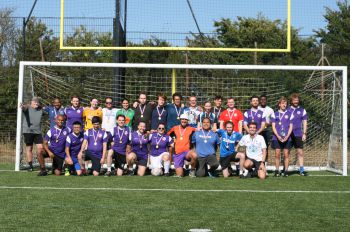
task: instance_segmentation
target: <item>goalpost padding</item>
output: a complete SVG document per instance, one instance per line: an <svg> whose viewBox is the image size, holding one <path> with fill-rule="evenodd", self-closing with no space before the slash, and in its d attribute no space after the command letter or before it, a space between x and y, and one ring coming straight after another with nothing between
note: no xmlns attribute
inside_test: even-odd
<svg viewBox="0 0 350 232"><path fill-rule="evenodd" d="M336 103L342 107L337 113L335 121L330 123L337 123L337 128L331 128L329 139L319 139L328 143L320 149L328 150L328 161L325 167L319 165L318 170L328 170L337 172L343 175L347 175L347 102L347 67L339 66L286 66L264 65L197 65L163 64L152 64L100 63L83 63L61 62L20 62L18 102L23 102L25 69L29 66L34 69L44 68L48 70L51 68L60 67L89 69L98 68L122 68L140 70L144 69L153 70L167 70L170 72L188 70L201 74L201 70L212 70L212 72L221 70L232 71L246 70L247 71L261 71L255 76L259 76L260 72L274 71L308 71L319 72L326 71L330 73L336 72L340 73L339 78L340 84L341 92L336 100L328 98L326 103L331 105L328 110L332 110ZM21 128L22 112L19 107L17 118L16 157L16 170L20 170L21 152ZM201 83L195 84L206 84L205 88L211 88L216 80L208 79L213 77L202 75L200 79ZM332 151L336 152L337 160L341 159L341 167L336 168L328 162L333 159ZM310 78L309 80L305 80L307 88L312 88L316 85L315 80ZM175 89L176 82L169 82L168 84L171 92L167 94L169 96ZM231 81L245 81L245 78L240 71L237 79L237 77ZM282 95L285 95L286 92L276 92L274 100ZM181 86L179 90L183 95L186 90ZM155 86L151 86L153 95L156 93ZM252 84L257 78L248 80ZM228 92L221 91L220 94L227 95ZM136 93L134 89L133 92L127 93L131 95ZM131 81L130 85L135 85L135 82ZM313 133L317 135L317 127ZM245 108L239 108L244 112ZM185 80L179 78L181 82ZM220 84L215 87L220 88ZM171 87L174 87L173 91L171 91ZM212 94L220 92L210 92ZM336 141L339 137L341 141ZM310 113L308 108L305 109ZM313 167L315 171L317 167ZM221 90L216 88L216 91ZM332 77L328 75L329 79ZM334 133L336 136L332 137ZM54 79L56 77L50 77ZM230 80L225 79L229 82ZM306 79L307 77L302 77ZM247 91L243 89L242 91ZM243 93L238 93L238 95Z"/></svg>

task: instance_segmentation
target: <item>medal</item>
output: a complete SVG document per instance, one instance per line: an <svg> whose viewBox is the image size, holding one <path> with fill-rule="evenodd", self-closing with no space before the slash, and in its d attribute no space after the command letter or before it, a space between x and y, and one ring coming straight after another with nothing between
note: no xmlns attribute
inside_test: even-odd
<svg viewBox="0 0 350 232"><path fill-rule="evenodd" d="M161 117L159 117L158 119L160 122L161 118Z"/></svg>
<svg viewBox="0 0 350 232"><path fill-rule="evenodd" d="M158 119L160 122L161 118L161 117L164 112L164 108L163 107L161 112L159 112L159 106L157 106L156 110L157 108L158 117L159 115Z"/></svg>
<svg viewBox="0 0 350 232"><path fill-rule="evenodd" d="M97 142L94 142L94 145L97 146Z"/></svg>
<svg viewBox="0 0 350 232"><path fill-rule="evenodd" d="M95 130L91 131L93 132L94 144L96 147L97 145L97 139L99 135L98 131L95 137Z"/></svg>
<svg viewBox="0 0 350 232"><path fill-rule="evenodd" d="M279 122L279 125L282 125L282 122Z"/></svg>
<svg viewBox="0 0 350 232"><path fill-rule="evenodd" d="M252 122L254 122L254 119L252 119Z"/></svg>
<svg viewBox="0 0 350 232"><path fill-rule="evenodd" d="M209 141L206 139L211 137L207 136L210 134L210 130L206 135L203 129L201 130L203 135L204 141L204 143L207 143Z"/></svg>
<svg viewBox="0 0 350 232"><path fill-rule="evenodd" d="M122 144L122 140L120 140L119 143Z"/></svg>
<svg viewBox="0 0 350 232"><path fill-rule="evenodd" d="M232 118L233 116L237 116L235 114L235 110L237 109L233 109L231 112L231 110L227 110L229 118L229 120L231 123L233 119ZM231 113L232 111L232 115Z"/></svg>
<svg viewBox="0 0 350 232"><path fill-rule="evenodd" d="M207 140L204 140L204 143L207 143Z"/></svg>
<svg viewBox="0 0 350 232"><path fill-rule="evenodd" d="M183 137L180 137L180 140L183 140Z"/></svg>
<svg viewBox="0 0 350 232"><path fill-rule="evenodd" d="M160 146L156 145L156 149L160 148L158 147Z"/></svg>
<svg viewBox="0 0 350 232"><path fill-rule="evenodd" d="M122 137L124 133L125 129L125 126L123 129L121 133L121 135L119 131L120 131L120 128L118 125L117 130L117 134L119 138L119 143L122 144Z"/></svg>
<svg viewBox="0 0 350 232"><path fill-rule="evenodd" d="M144 117L142 113L141 116L142 119Z"/></svg>
<svg viewBox="0 0 350 232"><path fill-rule="evenodd" d="M60 140L56 139L56 143L58 143L58 141Z"/></svg>
<svg viewBox="0 0 350 232"><path fill-rule="evenodd" d="M145 117L143 116L146 106L145 104L143 108L141 108L141 105L139 105L140 112L141 114L141 118Z"/></svg>
<svg viewBox="0 0 350 232"><path fill-rule="evenodd" d="M229 147L230 146L226 145L226 148L229 149Z"/></svg>
<svg viewBox="0 0 350 232"><path fill-rule="evenodd" d="M178 120L181 118L177 117L177 121Z"/></svg>
<svg viewBox="0 0 350 232"><path fill-rule="evenodd" d="M156 145L156 149L160 148L159 147L159 144L163 137L163 134L160 134L158 132L155 138ZM159 141L158 139L158 135L160 135Z"/></svg>
<svg viewBox="0 0 350 232"><path fill-rule="evenodd" d="M179 112L175 104L173 104L174 107L176 111L177 116L177 120L181 119L180 118L181 110L182 109L181 106Z"/></svg>
<svg viewBox="0 0 350 232"><path fill-rule="evenodd" d="M182 127L183 126L179 125L180 136L180 140L183 140L183 137L185 132L187 128L187 126L182 132Z"/></svg>

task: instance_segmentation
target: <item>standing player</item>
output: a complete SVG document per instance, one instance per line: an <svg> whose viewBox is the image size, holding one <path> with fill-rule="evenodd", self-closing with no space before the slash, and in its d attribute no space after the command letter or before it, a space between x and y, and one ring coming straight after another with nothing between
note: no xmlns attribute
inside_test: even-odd
<svg viewBox="0 0 350 232"><path fill-rule="evenodd" d="M57 176L61 175L64 161L65 162L69 165L73 164L70 159L66 159L65 146L66 140L69 133L70 133L70 129L65 127L64 124L65 120L65 116L61 115L60 115L56 117L56 125L49 130L45 136L43 145L45 150L49 156L53 159L52 167L53 173Z"/></svg>
<svg viewBox="0 0 350 232"><path fill-rule="evenodd" d="M82 156L83 151L85 151L85 161L91 160L92 162L92 173L94 176L98 176L101 170L101 165L103 165L106 156L107 148L107 133L104 131L100 129L100 117L96 116L92 117L91 122L93 127L94 128L86 130L84 134L84 140L82 146L79 156L80 159Z"/></svg>
<svg viewBox="0 0 350 232"><path fill-rule="evenodd" d="M259 103L259 97L257 96L252 96L250 101L251 107L251 109L248 109L244 114L244 128L247 133L249 133L249 131L248 124L251 122L255 122L257 125L257 129L256 133L259 134L265 129L265 124L266 120L263 115L263 111L262 111L258 109Z"/></svg>
<svg viewBox="0 0 350 232"><path fill-rule="evenodd" d="M197 164L197 156L193 149L191 151L191 142L192 136L195 132L195 128L188 126L188 115L183 113L180 117L181 124L172 128L167 134L174 138L175 144L175 152L173 155L173 159L177 178L178 177L184 177L184 169L183 171L184 161L186 160L191 163L191 170L189 174L190 177L195 177L195 171Z"/></svg>
<svg viewBox="0 0 350 232"><path fill-rule="evenodd" d="M225 123L229 121L233 123L234 127L234 131L238 132L242 134L242 128L243 116L242 112L234 107L235 105L234 99L235 98L231 97L227 99L227 106L228 108L222 112L219 119L220 125L220 129L224 129L224 127Z"/></svg>
<svg viewBox="0 0 350 232"><path fill-rule="evenodd" d="M215 114L216 118L219 119L220 115L225 109L222 105L223 97L219 95L216 95L214 99L214 103L215 105L211 110L211 112Z"/></svg>
<svg viewBox="0 0 350 232"><path fill-rule="evenodd" d="M56 124L56 117L59 115L65 115L64 110L63 106L62 108L61 100L59 97L55 97L52 101L52 105L46 106L48 107L43 107L44 111L48 114L50 123L50 128L55 126Z"/></svg>
<svg viewBox="0 0 350 232"><path fill-rule="evenodd" d="M82 169L83 163L82 159L78 159L78 155L81 149L82 144L84 139L84 135L82 131L82 124L77 121L73 123L73 131L67 136L65 146L66 158L68 164L71 163L77 175L80 176L82 175Z"/></svg>
<svg viewBox="0 0 350 232"><path fill-rule="evenodd" d="M213 113L211 113L211 103L210 101L206 101L204 105L204 112L200 113L198 120L197 129L201 129L202 127L202 122L204 118L209 118L210 120L211 125L211 129L215 132L217 129L217 118L215 114Z"/></svg>
<svg viewBox="0 0 350 232"><path fill-rule="evenodd" d="M41 120L43 112L40 106L40 100L38 97L34 97L31 101L30 105L26 105L20 104L20 109L21 107L23 113L22 118L22 129L23 133L24 141L26 145L26 151L28 166L28 171L33 171L33 144L36 143L38 161L40 165L40 169L39 176L43 176L47 174L45 170L45 163L43 155L44 150L43 149L43 139L41 129Z"/></svg>
<svg viewBox="0 0 350 232"><path fill-rule="evenodd" d="M133 123L133 131L139 130L138 129L138 127L140 122L144 122L146 126L146 132L149 132L151 129L151 123L152 113L154 108L154 104L150 103L147 102L147 97L145 92L141 92L139 95L138 103L134 110L135 112Z"/></svg>
<svg viewBox="0 0 350 232"><path fill-rule="evenodd" d="M113 107L113 101L111 97L106 97L105 99L105 103L106 107L102 109L102 129L110 133L112 133L113 130L116 125L116 117L118 109L114 108Z"/></svg>
<svg viewBox="0 0 350 232"><path fill-rule="evenodd" d="M271 116L272 128L274 134L272 138L272 147L275 151L276 156L275 159L275 167L276 165L275 174L276 178L281 175L279 171L281 150L283 151L284 159L284 176L288 178L289 156L289 150L291 147L291 140L290 136L293 130L293 126L292 122L293 118L291 112L287 111L287 100L285 97L281 97L278 102L278 106L279 110L277 111Z"/></svg>
<svg viewBox="0 0 350 232"><path fill-rule="evenodd" d="M165 125L167 124L167 114L168 114L165 106L166 98L167 97L163 94L158 94L158 104L155 108L152 113L151 128L152 132L157 131L158 125L161 123Z"/></svg>
<svg viewBox="0 0 350 232"><path fill-rule="evenodd" d="M197 106L197 97L195 96L190 96L189 99L189 107L184 110L184 113L188 115L188 125L194 128L197 128L197 124L198 118L200 114L202 111L201 107Z"/></svg>
<svg viewBox="0 0 350 232"><path fill-rule="evenodd" d="M161 168L164 167L164 174L165 176L169 176L170 163L170 159L172 154L172 150L173 142L170 136L166 134L165 133L165 124L161 122L158 126L157 131L152 133L149 138L150 144L151 145L150 158L151 171L152 175L157 176L162 175L162 171Z"/></svg>
<svg viewBox="0 0 350 232"><path fill-rule="evenodd" d="M137 170L138 168L137 174L140 176L144 176L147 168L149 150L148 149L148 136L146 133L146 123L142 121L140 121L138 126L138 130L134 132L132 132L131 137L131 152L127 155L126 160L128 165L129 171L129 175L134 175L133 166L133 164L137 164Z"/></svg>
<svg viewBox="0 0 350 232"><path fill-rule="evenodd" d="M120 115L124 115L125 117L125 125L129 127L132 127L133 123L134 114L135 114L134 110L129 107L129 100L125 98L122 101L122 110L121 108L118 112L117 110L117 116Z"/></svg>
<svg viewBox="0 0 350 232"><path fill-rule="evenodd" d="M78 96L74 95L71 98L71 106L65 108L64 112L66 116L66 126L72 130L73 129L72 127L73 123L77 121L81 123L83 126L83 114L84 108L82 107L80 107L80 99Z"/></svg>
<svg viewBox="0 0 350 232"><path fill-rule="evenodd" d="M83 119L85 123L85 128L84 126L85 131L86 131L93 128L92 122L92 118L96 116L100 118L100 122L102 121L103 117L102 109L99 107L98 106L99 103L97 99L96 98L92 98L90 102L90 107L85 107L84 110L83 115Z"/></svg>
<svg viewBox="0 0 350 232"><path fill-rule="evenodd" d="M266 121L265 124L265 128L261 133L262 137L263 136L267 147L266 152L265 167L267 167L268 153L268 148L271 140L272 132L271 121L271 117L274 113L274 111L271 107L267 106L267 96L265 95L261 95L260 98L260 104L258 108L260 110L263 112L263 117L264 117Z"/></svg>
<svg viewBox="0 0 350 232"><path fill-rule="evenodd" d="M112 149L112 151L108 151L107 162L107 169L106 176L110 176L111 174L111 167L112 161L114 158L115 162L115 169L117 170L116 175L121 176L123 175L124 167L126 163L126 155L130 153L131 128L127 126L125 126L125 122L126 118L124 115L118 115L117 118L117 125L114 129L112 133L113 135L113 140L111 145Z"/></svg>
<svg viewBox="0 0 350 232"><path fill-rule="evenodd" d="M196 153L198 156L198 165L196 173L196 176L201 177L206 176L207 165L211 166L208 172L209 177L216 177L215 170L219 167L219 163L216 157L216 149L218 144L220 143L218 135L214 132L210 130L210 118L204 118L202 124L203 124L202 129L195 132L192 138L192 144L194 144Z"/></svg>
<svg viewBox="0 0 350 232"><path fill-rule="evenodd" d="M304 161L303 144L306 140L307 130L307 124L308 116L305 109L299 105L300 103L300 98L299 94L295 93L293 93L290 97L290 102L291 106L288 109L293 117L294 118L293 123L293 129L291 137L293 146L296 150L299 163L300 166L299 173L302 176L307 176L307 174L304 169Z"/></svg>
<svg viewBox="0 0 350 232"><path fill-rule="evenodd" d="M249 134L243 136L239 143L239 146L243 146L246 147L246 154L247 158L244 163L244 167L248 170L252 170L253 166L254 167L258 177L261 179L265 179L266 177L266 169L264 163L264 162L266 158L266 145L263 136L259 135L257 132L257 123L255 122L249 122L247 128L248 126L248 132Z"/></svg>
<svg viewBox="0 0 350 232"><path fill-rule="evenodd" d="M240 133L233 131L233 123L231 122L227 122L225 126L226 126L226 130L218 129L217 133L221 139L220 148L220 164L222 169L223 175L226 178L230 176L230 171L231 162L235 162L239 161L239 174L242 179L245 171L243 166L245 161L245 154L241 153L237 153L235 148L238 143L242 137Z"/></svg>
<svg viewBox="0 0 350 232"><path fill-rule="evenodd" d="M185 109L182 105L181 100L182 102L182 98L181 94L177 93L174 93L172 96L173 102L172 104L168 104L166 105L167 117L167 122L166 127L168 132L171 128L172 128L177 125L180 125L180 115L183 114Z"/></svg>

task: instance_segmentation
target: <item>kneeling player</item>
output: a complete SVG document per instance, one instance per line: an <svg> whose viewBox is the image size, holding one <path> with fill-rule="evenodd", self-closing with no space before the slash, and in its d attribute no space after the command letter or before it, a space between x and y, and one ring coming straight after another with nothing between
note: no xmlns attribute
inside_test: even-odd
<svg viewBox="0 0 350 232"><path fill-rule="evenodd" d="M137 175L142 176L144 176L146 171L148 160L148 136L146 133L146 123L141 121L138 125L138 130L132 133L131 136L131 151L127 156L127 158L126 158L129 170L129 175L134 175L133 166L135 164L137 164L138 172L137 170Z"/></svg>
<svg viewBox="0 0 350 232"><path fill-rule="evenodd" d="M157 176L162 175L162 167L164 167L164 174L165 176L169 176L170 163L170 159L172 151L173 142L170 136L166 134L164 134L165 130L165 124L161 123L158 126L157 130L158 131L151 134L149 139L151 146L150 161L152 172L151 170L152 175Z"/></svg>
<svg viewBox="0 0 350 232"><path fill-rule="evenodd" d="M244 163L244 167L248 170L252 170L254 168L257 173L258 177L261 179L265 179L266 177L266 169L264 164L266 157L266 149L267 147L265 142L264 137L256 133L257 131L257 124L254 122L250 122L247 127L248 127L248 132L249 134L243 136L239 143L239 146L243 146L246 147L246 154L247 158Z"/></svg>
<svg viewBox="0 0 350 232"><path fill-rule="evenodd" d="M63 126L65 121L65 117L62 115L58 115L56 118L56 125L49 130L45 136L43 145L45 150L49 156L53 159L52 169L54 174L58 176L61 175L62 170L64 161L66 161L67 164L72 165L71 160L67 159L66 158L65 149L65 145L66 139L70 131L68 128ZM49 144L50 141L50 146Z"/></svg>
<svg viewBox="0 0 350 232"><path fill-rule="evenodd" d="M79 155L80 157L82 153L85 149L85 161L91 160L92 162L92 173L94 176L98 176L101 170L101 165L103 165L106 156L107 146L107 140L108 140L106 132L100 129L100 119L98 116L94 116L91 121L92 123L93 128L92 129L88 129L84 134L84 140L81 151Z"/></svg>
<svg viewBox="0 0 350 232"><path fill-rule="evenodd" d="M105 175L107 176L111 176L111 167L112 161L114 158L115 162L116 175L121 176L123 175L124 167L126 163L126 154L130 154L130 145L129 145L131 137L131 128L127 126L125 126L125 121L126 117L123 115L118 115L117 118L117 125L113 130L113 140L111 146L112 149L108 152L107 161L107 171Z"/></svg>
<svg viewBox="0 0 350 232"><path fill-rule="evenodd" d="M82 131L82 125L79 121L75 121L72 126L73 131L67 136L66 143L65 147L66 146L65 150L67 158L66 159L68 160L67 164L71 163L74 170L78 176L82 175L81 165L82 167L83 163L82 159L78 159L78 155L81 149L82 144L84 139L84 135Z"/></svg>
<svg viewBox="0 0 350 232"><path fill-rule="evenodd" d="M229 122L226 123L225 128L227 129L223 130L221 129L217 131L218 135L221 137L220 150L220 165L222 169L223 175L226 178L230 176L230 172L229 171L231 164L231 162L237 162L239 161L240 168L239 169L239 174L242 179L245 170L244 169L245 154L243 153L237 153L235 147L242 137L240 133L233 131L233 123L229 121Z"/></svg>
<svg viewBox="0 0 350 232"><path fill-rule="evenodd" d="M177 177L184 177L184 172L183 168L185 159L191 163L191 170L189 174L190 177L196 177L195 172L197 164L197 156L194 150L190 150L190 144L192 136L195 132L195 128L189 126L188 124L189 118L187 114L182 114L180 117L180 125L173 127L167 134L174 138L175 144L175 153L172 158L173 158L176 174Z"/></svg>

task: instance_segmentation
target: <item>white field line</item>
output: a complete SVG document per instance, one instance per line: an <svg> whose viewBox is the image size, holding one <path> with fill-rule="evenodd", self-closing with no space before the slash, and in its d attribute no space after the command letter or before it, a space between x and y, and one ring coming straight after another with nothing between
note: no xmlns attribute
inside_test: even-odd
<svg viewBox="0 0 350 232"><path fill-rule="evenodd" d="M233 189L160 189L154 188L156 189L146 188L107 188L103 187L99 188L75 187L46 187L24 186L0 186L0 189L21 189L28 190L26 189L33 190L84 190L107 191L143 191L166 192L235 192L258 193L309 193L332 194L350 194L350 190L340 191L308 190L255 190Z"/></svg>

